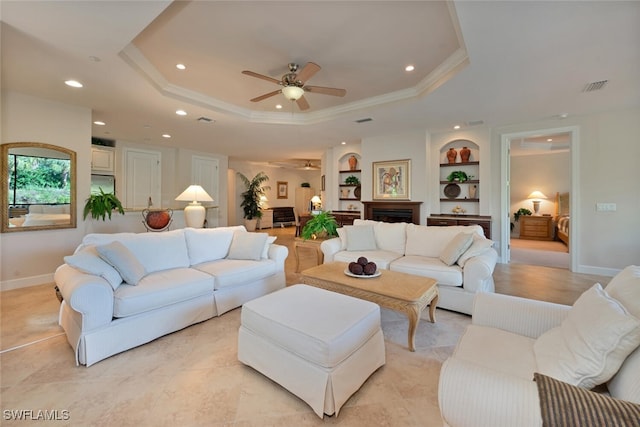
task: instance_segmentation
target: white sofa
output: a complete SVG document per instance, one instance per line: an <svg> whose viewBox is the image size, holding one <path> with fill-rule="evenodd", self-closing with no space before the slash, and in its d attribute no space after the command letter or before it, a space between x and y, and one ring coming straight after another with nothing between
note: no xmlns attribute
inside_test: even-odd
<svg viewBox="0 0 640 427"><path fill-rule="evenodd" d="M498 294L477 294L471 323L459 341L453 354L441 367L438 397L443 420L450 426L497 427L525 427L546 425L605 425L599 417L607 419L606 425L640 425L640 406L636 407L631 424L615 423L610 409L622 403L609 397L640 405L640 272L640 267L629 266L615 276L604 290L597 284L583 294L572 307ZM551 391L539 389L539 381L534 382L534 373L550 377L558 383ZM548 421L550 405L566 420L558 424ZM607 385L605 394L587 391L595 386L602 388ZM576 390L581 391L581 399L571 399ZM582 424L571 420L575 417L585 417ZM586 407L579 407L584 401L589 402Z"/></svg>
<svg viewBox="0 0 640 427"><path fill-rule="evenodd" d="M161 336L224 313L250 300L285 287L284 263L289 251L285 246L274 244L275 237L270 237L265 233L250 233L242 226L207 229L188 228L158 233L87 234L72 256L65 257L65 263L56 270L54 278L63 300L60 309L59 320L76 355L76 362L88 366L112 355L153 340Z"/></svg>
<svg viewBox="0 0 640 427"><path fill-rule="evenodd" d="M324 255L324 263L335 261L349 262L356 261L361 255L376 263L379 268L434 278L438 282L439 296L438 307L463 313L471 314L474 295L478 292L494 292L493 273L498 255L491 240L485 238L481 226L451 226L447 227L429 226L401 223L389 223L367 220L355 220L353 226L346 226L338 229L339 237L322 242L321 249ZM461 238L463 234L469 238Z"/></svg>

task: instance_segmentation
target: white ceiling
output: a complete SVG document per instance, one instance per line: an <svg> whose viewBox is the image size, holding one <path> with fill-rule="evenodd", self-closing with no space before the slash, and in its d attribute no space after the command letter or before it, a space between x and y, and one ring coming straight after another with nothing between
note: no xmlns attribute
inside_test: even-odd
<svg viewBox="0 0 640 427"><path fill-rule="evenodd" d="M267 161L320 158L323 151L344 141L357 142L366 137L397 133L407 129L423 129L433 132L452 130L453 125L479 121L490 127L543 120L640 106L640 1L538 2L335 1L282 2L214 1L182 2L154 1L1 1L0 6L2 25L2 88L92 108L94 120L104 120L107 126L94 126L93 136L139 143L169 145L224 154L239 160ZM311 60L323 68L308 81L311 85L345 88L348 94L343 98L310 93L305 96L312 107L305 113L279 95L254 104L248 100L279 88L272 83L241 74L244 69L280 79L290 61L302 65ZM583 92L587 83L609 80L601 91ZM72 78L85 83L82 89L69 89L62 81ZM410 62L417 70L409 75L403 69ZM188 70L180 72L174 66L185 62ZM214 123L197 122L198 117L212 118ZM185 117L175 115L177 108L189 112ZM374 119L361 125L354 121L364 118ZM281 111L274 108L278 100L285 106ZM172 139L161 138L162 133L172 134Z"/></svg>

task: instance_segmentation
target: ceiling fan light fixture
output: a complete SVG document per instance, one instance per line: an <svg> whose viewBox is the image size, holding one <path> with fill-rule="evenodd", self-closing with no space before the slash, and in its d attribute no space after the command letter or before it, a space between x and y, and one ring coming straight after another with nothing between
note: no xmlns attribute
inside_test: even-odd
<svg viewBox="0 0 640 427"><path fill-rule="evenodd" d="M296 101L301 98L304 93L304 91L301 87L295 86L284 86L281 91L286 98L292 101Z"/></svg>

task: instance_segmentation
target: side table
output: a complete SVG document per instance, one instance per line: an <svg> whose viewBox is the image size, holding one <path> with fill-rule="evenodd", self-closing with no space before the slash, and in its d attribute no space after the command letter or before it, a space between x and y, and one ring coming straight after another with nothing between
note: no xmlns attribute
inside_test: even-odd
<svg viewBox="0 0 640 427"><path fill-rule="evenodd" d="M324 255L321 249L320 244L326 239L310 239L306 240L300 237L296 237L294 240L294 251L296 262L296 267L295 272L298 273L300 272L299 265L300 267L299 248L306 248L314 250L316 253L316 261L317 265L323 264L324 259Z"/></svg>
<svg viewBox="0 0 640 427"><path fill-rule="evenodd" d="M520 227L520 239L539 240L553 240L553 222L551 216L536 216L522 215L519 217Z"/></svg>

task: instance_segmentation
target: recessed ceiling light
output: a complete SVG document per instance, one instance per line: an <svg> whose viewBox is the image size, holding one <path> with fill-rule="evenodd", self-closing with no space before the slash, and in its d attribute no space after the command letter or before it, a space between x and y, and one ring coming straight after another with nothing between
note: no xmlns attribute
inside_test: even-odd
<svg viewBox="0 0 640 427"><path fill-rule="evenodd" d="M561 113L563 114L559 114L558 116L560 119L564 119L568 117L568 114L566 113Z"/></svg>
<svg viewBox="0 0 640 427"><path fill-rule="evenodd" d="M187 67L183 64L181 63L177 63L179 64L176 64L176 68L180 70L185 70L186 68Z"/></svg>
<svg viewBox="0 0 640 427"><path fill-rule="evenodd" d="M176 114L182 116L186 116L187 114L187 112L183 110L178 110L177 109Z"/></svg>
<svg viewBox="0 0 640 427"><path fill-rule="evenodd" d="M71 87L78 88L82 88L83 86L81 83L75 80L68 80L64 82L66 83L65 84Z"/></svg>
<svg viewBox="0 0 640 427"><path fill-rule="evenodd" d="M551 142L554 140L552 138L548 138L547 141L547 142Z"/></svg>
<svg viewBox="0 0 640 427"><path fill-rule="evenodd" d="M341 144L342 145L346 145L346 141L342 141Z"/></svg>
<svg viewBox="0 0 640 427"><path fill-rule="evenodd" d="M278 104L274 107L277 109L281 109L284 107L280 104Z"/></svg>
<svg viewBox="0 0 640 427"><path fill-rule="evenodd" d="M171 135L169 134L163 134L162 137L165 138L171 138Z"/></svg>
<svg viewBox="0 0 640 427"><path fill-rule="evenodd" d="M106 125L106 123L102 121L94 121L93 123L96 125L102 126Z"/></svg>
<svg viewBox="0 0 640 427"><path fill-rule="evenodd" d="M461 126L460 125L456 125L452 128L456 130L457 130L461 128Z"/></svg>
<svg viewBox="0 0 640 427"><path fill-rule="evenodd" d="M415 66L413 65L408 65L405 67L405 71L410 72L415 70Z"/></svg>

